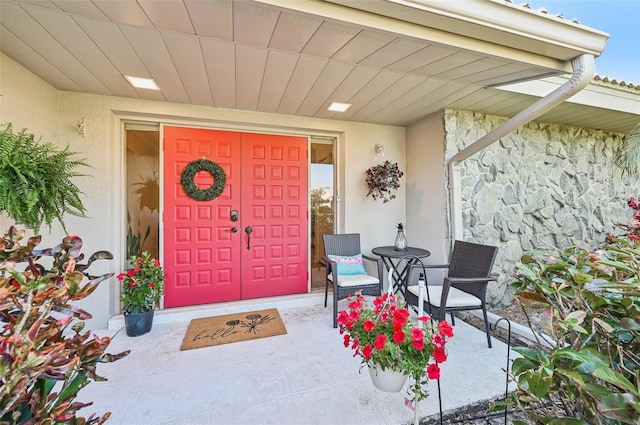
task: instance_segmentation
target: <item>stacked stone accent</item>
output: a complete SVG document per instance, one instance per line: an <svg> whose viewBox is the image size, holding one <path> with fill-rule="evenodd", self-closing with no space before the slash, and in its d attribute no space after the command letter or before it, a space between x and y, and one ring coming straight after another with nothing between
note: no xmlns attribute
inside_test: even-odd
<svg viewBox="0 0 640 425"><path fill-rule="evenodd" d="M572 245L592 249L604 241L606 234L620 234L624 232L615 224L627 222L632 217L627 202L630 196L640 197L640 185L637 178L621 177L619 170L612 163L614 148L620 145L623 135L596 130L563 125L532 122L506 136L461 164L461 175L463 206L464 240L500 246L494 272L501 276L496 284L491 284L488 299L491 305L498 308L510 303L514 293L507 286L512 280L512 269L524 253L536 248L565 248ZM445 113L446 163L455 154L504 122L506 118L448 109Z"/></svg>

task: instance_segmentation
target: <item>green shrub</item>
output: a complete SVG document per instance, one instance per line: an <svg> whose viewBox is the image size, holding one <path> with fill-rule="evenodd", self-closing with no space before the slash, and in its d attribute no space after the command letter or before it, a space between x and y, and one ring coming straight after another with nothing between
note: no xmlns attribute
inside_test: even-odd
<svg viewBox="0 0 640 425"><path fill-rule="evenodd" d="M89 418L77 417L78 410L93 404L74 401L78 391L92 381L106 380L96 374L97 363L114 361L128 355L128 351L115 355L104 353L112 339L105 337L99 338L89 331L83 332L84 321L92 316L72 303L90 295L101 282L111 277L114 273L92 276L86 271L94 261L113 258L107 251L96 252L83 263L84 255L80 253L83 241L77 236L71 235L64 238L61 244L49 249L35 250L41 240L40 236L31 237L25 246L19 243L24 237L24 232L11 227L0 240L0 320L3 324L0 333L0 424L100 424L107 420L111 413L97 417L93 413ZM45 267L45 263L52 264L50 268Z"/></svg>
<svg viewBox="0 0 640 425"><path fill-rule="evenodd" d="M517 385L512 402L522 408L551 403L554 407L550 414L541 409L528 410L528 416L538 424L640 424L640 243L625 237L611 238L600 249L590 252L573 246L563 251L534 251L522 257L522 262L515 267L513 287L517 290L516 297L527 308L546 309L550 316L550 325L546 330L552 340L553 349L516 348L523 357L513 361L512 373Z"/></svg>

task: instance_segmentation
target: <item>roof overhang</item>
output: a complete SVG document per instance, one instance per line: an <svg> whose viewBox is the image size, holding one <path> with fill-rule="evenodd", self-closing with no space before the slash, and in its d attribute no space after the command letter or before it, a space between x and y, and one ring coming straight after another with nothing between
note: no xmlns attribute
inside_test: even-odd
<svg viewBox="0 0 640 425"><path fill-rule="evenodd" d="M570 66L566 62L582 54L590 54L596 57L601 54L609 37L607 33L593 29L565 19L502 0L459 0L455 1L425 0L325 0L332 3L354 8L430 28L489 43L562 61L564 70L570 72Z"/></svg>
<svg viewBox="0 0 640 425"><path fill-rule="evenodd" d="M570 60L583 54L600 55L608 34L502 1L484 0L444 1L338 0L258 0L174 1L96 0L77 2L58 2L46 0L0 0L0 47L3 53L60 90L210 106L214 107L402 126L445 107L459 107L490 114L492 105L527 102L522 93L503 91L495 87L571 73ZM124 75L153 78L160 86L160 92L133 88L126 82ZM347 102L354 105L344 113L326 111L332 101ZM629 124L609 126L606 119L590 122L605 130L624 131Z"/></svg>

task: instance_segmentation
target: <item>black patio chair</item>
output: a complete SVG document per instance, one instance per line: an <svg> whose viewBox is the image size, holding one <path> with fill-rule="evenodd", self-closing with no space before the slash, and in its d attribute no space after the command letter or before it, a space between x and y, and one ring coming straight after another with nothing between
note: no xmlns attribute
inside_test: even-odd
<svg viewBox="0 0 640 425"><path fill-rule="evenodd" d="M456 323L452 312L475 310L482 310L487 338L488 346L492 347L486 308L486 294L488 283L496 279L491 273L498 247L456 240L454 245L449 264L443 265L424 265L425 269L447 268L448 270L442 285L432 284L427 283L425 297L423 305L424 311L437 320L444 320L448 312L451 316L452 324ZM406 293L406 300L409 305L417 306L419 301L419 288L416 284L408 285ZM423 265L417 264L412 266L408 282L416 282L415 275L423 272Z"/></svg>
<svg viewBox="0 0 640 425"><path fill-rule="evenodd" d="M325 252L326 270L325 307L327 307L328 291L330 281L333 286L333 327L337 328L337 309L338 301L361 290L363 295L379 296L382 292L383 284L383 264L381 259L362 254L360 244L360 234L323 234ZM368 274L364 266L365 261L375 263L376 273Z"/></svg>

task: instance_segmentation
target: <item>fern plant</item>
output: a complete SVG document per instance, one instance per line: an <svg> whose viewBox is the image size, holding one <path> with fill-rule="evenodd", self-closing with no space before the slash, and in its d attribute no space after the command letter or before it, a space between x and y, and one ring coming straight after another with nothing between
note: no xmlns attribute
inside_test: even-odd
<svg viewBox="0 0 640 425"><path fill-rule="evenodd" d="M34 136L24 129L15 133L10 122L4 129L0 129L0 212L5 212L17 223L22 224L31 229L38 231L43 222L50 228L53 221L57 220L66 231L63 219L64 214L83 217L86 211L80 199L81 191L71 180L75 177L84 176L76 170L82 166L88 166L84 160L75 158L76 153L70 151L68 147L60 150L50 143L41 143L34 141Z"/></svg>
<svg viewBox="0 0 640 425"><path fill-rule="evenodd" d="M614 165L618 168L622 176L637 176L640 165L640 123L638 123L629 133L624 136L622 144L614 151L614 155L612 160Z"/></svg>

